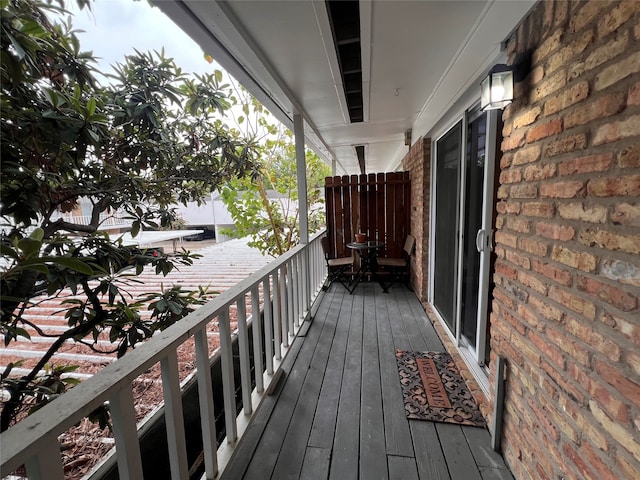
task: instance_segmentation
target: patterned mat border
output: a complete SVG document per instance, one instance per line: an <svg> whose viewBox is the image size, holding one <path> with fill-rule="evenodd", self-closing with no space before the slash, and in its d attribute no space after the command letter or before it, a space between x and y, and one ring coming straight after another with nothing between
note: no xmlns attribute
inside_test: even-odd
<svg viewBox="0 0 640 480"><path fill-rule="evenodd" d="M396 357L405 410L408 418L421 420L485 427L486 423L471 393L467 387L456 366L451 355L445 352L413 352L397 350ZM440 381L433 377L434 374L438 376Z"/></svg>

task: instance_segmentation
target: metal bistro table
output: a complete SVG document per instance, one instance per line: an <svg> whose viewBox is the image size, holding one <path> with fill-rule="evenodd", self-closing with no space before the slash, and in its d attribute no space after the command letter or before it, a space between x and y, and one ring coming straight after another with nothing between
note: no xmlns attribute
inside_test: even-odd
<svg viewBox="0 0 640 480"><path fill-rule="evenodd" d="M382 286L384 291L384 286L378 278L377 273L378 268L377 261L378 252L387 245L383 242L377 241L369 241L361 243L350 243L346 244L347 248L354 250L357 252L360 258L360 266L352 282L347 288L351 295L364 276L371 274L374 280L376 280Z"/></svg>

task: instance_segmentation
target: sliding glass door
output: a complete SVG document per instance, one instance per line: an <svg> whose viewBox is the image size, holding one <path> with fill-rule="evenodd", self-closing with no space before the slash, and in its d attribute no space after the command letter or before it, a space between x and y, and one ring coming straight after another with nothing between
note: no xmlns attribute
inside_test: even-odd
<svg viewBox="0 0 640 480"><path fill-rule="evenodd" d="M476 109L466 112L465 117L435 142L434 160L432 244L433 261L432 278L432 303L458 343L478 365L484 365L487 355L487 308L489 289L491 230L495 203L494 194L495 159L497 127L497 115L493 112L482 112Z"/></svg>
<svg viewBox="0 0 640 480"><path fill-rule="evenodd" d="M434 239L436 255L434 257L434 304L451 330L455 330L455 313L457 290L457 264L458 246L457 237L459 206L459 193L462 146L462 122L459 122L437 142L436 156L435 221L435 234Z"/></svg>

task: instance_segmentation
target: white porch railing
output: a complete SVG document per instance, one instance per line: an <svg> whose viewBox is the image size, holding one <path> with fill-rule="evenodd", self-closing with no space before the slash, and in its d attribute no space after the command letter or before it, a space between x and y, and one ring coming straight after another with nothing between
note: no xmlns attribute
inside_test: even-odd
<svg viewBox="0 0 640 480"><path fill-rule="evenodd" d="M132 222L131 220L124 217L122 212L116 212L112 213L101 213L99 217L99 222L100 224L99 229L103 230L113 228L119 228L131 226ZM52 215L51 220L54 221L60 218L67 222L79 225L88 225L91 220L91 215L75 215L68 213L63 213L57 212Z"/></svg>
<svg viewBox="0 0 640 480"><path fill-rule="evenodd" d="M0 472L5 476L24 464L29 479L64 479L64 474L58 437L106 401L110 408L118 470L121 479L142 479L143 475L132 382L155 364L160 363L172 479L188 479L188 470L177 353L178 347L194 338L205 469L203 478L212 479L225 468L234 449L266 392L303 321L308 314L326 276L326 269L320 242L323 231L312 238L309 244L296 247L183 319L11 428L0 436L1 454ZM207 341L207 325L217 321L219 330L222 384L214 387L223 389L226 433L226 441L217 449L209 349ZM231 338L237 334L243 408L237 416ZM262 297L263 321L254 321L246 315L247 303L253 312L259 312ZM249 342L253 343L255 372L255 387L253 389L250 369ZM237 330L232 333L229 312L234 303L237 307ZM250 340L248 325L252 323L252 336Z"/></svg>

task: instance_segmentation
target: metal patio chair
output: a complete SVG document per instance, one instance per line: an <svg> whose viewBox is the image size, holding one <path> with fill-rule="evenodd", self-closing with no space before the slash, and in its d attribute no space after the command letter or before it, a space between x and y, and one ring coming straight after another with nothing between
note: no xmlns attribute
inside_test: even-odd
<svg viewBox="0 0 640 480"><path fill-rule="evenodd" d="M390 276L390 281L383 285L383 291L387 292L393 281L398 281L402 280L411 291L411 287L409 283L409 274L410 258L416 242L415 237L408 235L404 244L402 257L389 257L391 258L379 257L377 260L378 266L383 272L387 272Z"/></svg>
<svg viewBox="0 0 640 480"><path fill-rule="evenodd" d="M347 273L349 271L353 272L354 260L353 256L332 258L331 257L329 246L329 240L326 236L321 239L321 244L324 254L328 270L328 277L322 289L326 291L336 280L348 289L349 283Z"/></svg>

